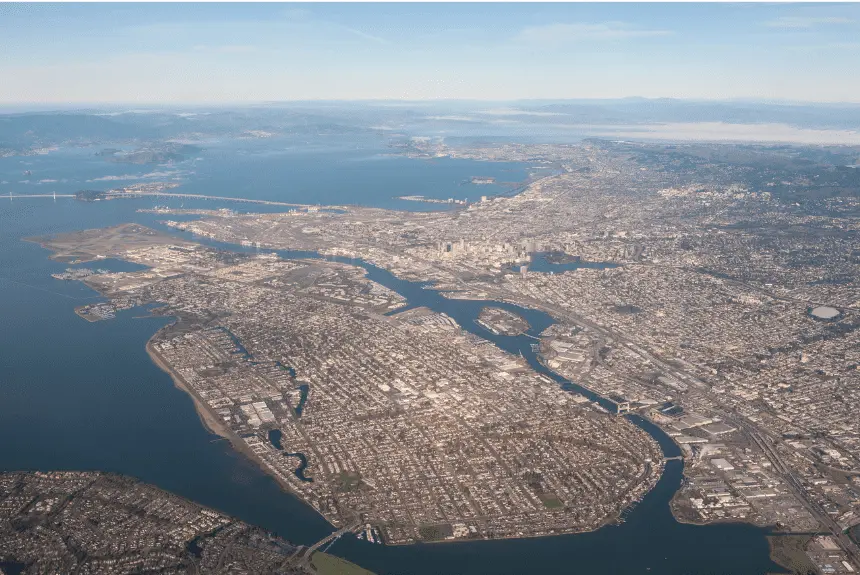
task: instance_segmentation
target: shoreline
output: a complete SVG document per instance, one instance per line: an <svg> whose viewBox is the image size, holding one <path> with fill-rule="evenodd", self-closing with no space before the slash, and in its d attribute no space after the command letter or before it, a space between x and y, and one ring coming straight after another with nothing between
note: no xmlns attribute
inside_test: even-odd
<svg viewBox="0 0 860 575"><path fill-rule="evenodd" d="M188 394L191 398L201 422L208 431L229 441L232 448L254 462L268 476L272 478L285 490L322 517L335 529L339 528L327 517L297 494L290 484L271 472L263 460L245 445L239 438L214 416L209 411L202 399L198 397L184 381L181 376L172 370L169 366L151 346L153 340L160 331L147 341L146 350L152 361L173 380L175 387ZM383 542L384 546L399 547L421 544L475 543L485 541L515 540L574 535L596 532L603 528L618 523L627 507L607 517L597 525L589 528L538 534L507 537L486 537L434 540L430 541L420 540L398 543ZM171 324L161 329L168 329L175 324ZM647 495L652 489L648 489L643 496ZM636 505L637 501L630 504Z"/></svg>
<svg viewBox="0 0 860 575"><path fill-rule="evenodd" d="M180 375L170 368L166 361L152 347L152 337L145 346L148 355L155 364L163 371L170 375L175 387L189 395L194 405L195 410L204 426L207 431L232 442L231 433L212 415L199 398L184 381Z"/></svg>
<svg viewBox="0 0 860 575"><path fill-rule="evenodd" d="M791 566L780 562L777 556L778 549L775 544L774 538L783 537L801 537L810 534L806 532L779 531L777 527L773 525L768 525L762 526L746 520L738 519L724 519L709 521L694 521L685 519L676 515L672 505L678 492L676 492L669 504L674 520L680 524L698 527L703 527L713 525L749 525L753 527L764 531L768 546L770 559L774 563L787 571L791 571Z"/></svg>
<svg viewBox="0 0 860 575"><path fill-rule="evenodd" d="M26 237L22 237L21 241L35 244L47 251L52 252L48 255L48 259L55 262L71 265L75 265L83 263L89 263L97 260L97 258L83 259L78 258L74 259L70 259L59 252L48 246L47 242L44 239L45 236L30 236Z"/></svg>
<svg viewBox="0 0 860 575"><path fill-rule="evenodd" d="M233 450L241 454L257 465L263 473L276 481L280 487L319 515L335 530L339 527L329 518L299 494L289 482L275 474L261 457L254 452L214 414L210 412L205 403L178 373L177 374L152 346L157 336L177 325L181 319L176 320L156 331L146 342L145 348L152 362L170 376L176 388L186 393L192 400L196 412L205 429L218 437L228 440ZM654 486L662 478L663 469L654 484L641 495L636 501L603 519L598 525L587 528L574 529L557 532L503 537L488 537L449 539L430 541L419 540L397 543L383 542L386 546L405 546L425 543L432 544L527 539L573 535L595 532L609 525L616 524L630 505L634 506L653 490ZM34 238L21 238L27 241L37 243L44 249L50 249ZM526 303L511 301L514 305L521 305L527 308L532 307ZM586 390L599 396L601 395L586 386L581 386ZM760 527L747 521L738 521L756 527ZM672 511L673 518L680 523L687 523L679 520ZM540 310L543 306L533 306ZM49 259L54 259L55 253ZM549 310L542 310L552 314Z"/></svg>
<svg viewBox="0 0 860 575"><path fill-rule="evenodd" d="M93 315L83 311L84 306L76 307L74 311L77 316L85 320L90 323L94 323L105 320L108 318L98 317L94 317Z"/></svg>
<svg viewBox="0 0 860 575"><path fill-rule="evenodd" d="M209 410L205 403L182 378L179 374L174 371L152 346L154 338L163 331L175 325L175 322L157 331L147 342L145 347L148 355L155 365L170 376L175 387L188 395L191 399L199 419L207 431L228 441L232 449L245 457L260 468L263 473L274 480L281 488L324 519L331 526L334 532L338 528L331 520L298 494L287 481L272 473L265 461L255 453L214 415Z"/></svg>
<svg viewBox="0 0 860 575"><path fill-rule="evenodd" d="M271 472L262 459L245 445L239 438L214 416L209 411L205 404L184 381L152 347L152 342L160 330L147 341L146 348L147 353L153 362L173 380L174 386L189 395L201 422L206 430L227 440L235 451L250 459L255 464L268 476L272 478L285 490L322 517L335 529L339 528L327 517L297 494L290 484ZM544 537L552 537L590 533L616 523L621 517L623 510L605 518L600 524L591 528L531 535L520 535L513 537L488 537L449 539L430 541L417 540L409 542L395 543L383 542L384 546L398 547L422 544L470 543L489 541L532 539ZM162 329L168 329L176 323L166 326Z"/></svg>
<svg viewBox="0 0 860 575"><path fill-rule="evenodd" d="M275 480L280 487L319 515L335 530L340 527L298 493L291 484L274 473L260 456L255 453L213 413L209 409L203 400L153 347L153 343L158 336L176 326L182 319L177 317L174 321L157 330L146 342L145 349L151 361L161 370L171 377L174 386L189 396L200 421L207 432L227 440L234 451L244 456L258 467L266 475ZM549 533L503 537L488 537L447 539L432 541L416 540L399 543L382 542L385 546L406 546L427 543L437 544L526 539L582 534L598 531L604 527L617 523L627 507L607 516L597 526ZM34 238L21 238L39 245L44 249L51 251L46 245ZM107 297L99 289L93 288L100 296ZM651 491L653 487L642 494L642 498ZM49 259L55 259L56 253L52 253ZM86 319L75 311L81 318ZM634 505L639 501L630 503Z"/></svg>
<svg viewBox="0 0 860 575"><path fill-rule="evenodd" d="M475 543L498 541L510 541L580 535L596 532L606 527L619 524L619 520L624 511L606 517L599 525L592 528L557 532L527 535L521 535L506 537L492 537L460 538L433 540L418 540L410 542L400 543L383 543L383 545L393 547L403 547L413 545L433 545L442 544Z"/></svg>

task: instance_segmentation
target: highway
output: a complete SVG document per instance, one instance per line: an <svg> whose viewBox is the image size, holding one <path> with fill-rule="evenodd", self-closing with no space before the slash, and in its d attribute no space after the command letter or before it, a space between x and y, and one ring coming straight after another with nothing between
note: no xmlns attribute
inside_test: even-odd
<svg viewBox="0 0 860 575"><path fill-rule="evenodd" d="M307 208L316 207L316 204L307 204L291 203L275 201L233 197L215 196L199 194L174 193L164 192L144 192L132 191L126 192L108 192L107 196L111 198L122 198L152 196L172 198L212 200L277 206ZM346 209L340 206L327 206L327 208L342 209Z"/></svg>
<svg viewBox="0 0 860 575"><path fill-rule="evenodd" d="M233 197L215 196L199 194L192 194L161 192L115 191L107 191L105 197L113 199L153 196L171 198L213 200L276 206L299 208L307 208L316 207L316 204L305 204ZM11 199L24 198L72 198L77 197L73 194L14 194L10 193L7 197ZM327 208L342 209L346 209L340 206L327 206Z"/></svg>
<svg viewBox="0 0 860 575"><path fill-rule="evenodd" d="M110 199L132 198L137 197L153 196L169 198L212 200L222 201L297 208L308 208L317 207L317 204L305 204L243 198L194 194L159 192L135 191L108 191L105 196ZM10 194L7 196L11 199L24 198L72 198L77 197L73 194ZM342 206L326 206L327 209L347 209Z"/></svg>
<svg viewBox="0 0 860 575"><path fill-rule="evenodd" d="M333 532L313 545L307 548L298 563L300 565L309 563L314 552L324 545L337 539L347 532L353 531L359 527L360 523L352 523L354 524L349 524L334 532Z"/></svg>
<svg viewBox="0 0 860 575"><path fill-rule="evenodd" d="M844 533L837 523L814 501L808 498L801 483L758 429L739 414L723 406L719 399L711 395L708 386L698 378L660 360L627 339L583 318L570 310L525 297L516 298L520 304L543 310L557 318L564 319L628 346L633 345L636 352L679 380L691 383L697 388L697 392L706 395L714 401L714 405L720 407L727 412L726 421L737 426L749 436L763 452L793 494L831 534L856 567L860 567L860 547ZM489 296L510 301L514 294L492 289L488 285L485 290Z"/></svg>
<svg viewBox="0 0 860 575"><path fill-rule="evenodd" d="M769 443L766 437L763 437L759 431L742 421L735 420L731 423L739 424L748 434L765 454L774 467L778 471L794 494L805 506L809 511L822 525L826 526L842 548L849 556L855 565L860 565L860 548L845 534L837 523L816 502L806 498L803 487L795 475L782 461L778 453Z"/></svg>
<svg viewBox="0 0 860 575"><path fill-rule="evenodd" d="M11 199L16 198L55 198L73 198L76 197L72 194L22 194L14 195L10 193L7 197Z"/></svg>

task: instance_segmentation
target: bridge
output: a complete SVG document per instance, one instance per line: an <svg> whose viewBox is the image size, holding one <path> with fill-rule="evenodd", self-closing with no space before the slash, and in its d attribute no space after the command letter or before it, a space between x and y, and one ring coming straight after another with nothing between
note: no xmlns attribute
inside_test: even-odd
<svg viewBox="0 0 860 575"><path fill-rule="evenodd" d="M151 196L172 198L210 200L245 203L297 208L319 208L317 204L310 204L292 203L268 200L255 199L197 194L137 191L106 191L106 198L129 198ZM55 193L43 194L13 194L11 191L7 197L11 199L16 198L75 198L75 194L59 194ZM326 206L326 209L346 210L345 206Z"/></svg>
<svg viewBox="0 0 860 575"><path fill-rule="evenodd" d="M282 202L277 201L208 195L200 194L176 193L148 191L116 191L107 193L109 198L126 198L133 197L154 196L168 198L195 199L248 203L266 205L289 207L307 208L318 207L316 204L306 204ZM342 206L326 206L327 208L344 209Z"/></svg>
<svg viewBox="0 0 860 575"><path fill-rule="evenodd" d="M321 547L328 543L332 543L346 533L351 532L360 527L361 523L352 523L354 524L349 524L334 532L307 548L298 562L297 565L305 565L309 563L313 554Z"/></svg>
<svg viewBox="0 0 860 575"><path fill-rule="evenodd" d="M246 203L297 208L314 208L319 206L315 204L306 204L282 202L278 201L219 196L180 193L137 191L115 191L106 191L106 198L113 199L151 196L172 198L210 200ZM10 192L8 196L10 200L14 198L75 198L75 194L59 194L55 193L43 194L14 194ZM347 209L342 206L326 206L327 209Z"/></svg>
<svg viewBox="0 0 860 575"><path fill-rule="evenodd" d="M62 198L72 198L76 197L72 194L58 194L54 193L48 194L13 194L10 192L8 196L10 200L14 198L51 198L55 199L59 197Z"/></svg>

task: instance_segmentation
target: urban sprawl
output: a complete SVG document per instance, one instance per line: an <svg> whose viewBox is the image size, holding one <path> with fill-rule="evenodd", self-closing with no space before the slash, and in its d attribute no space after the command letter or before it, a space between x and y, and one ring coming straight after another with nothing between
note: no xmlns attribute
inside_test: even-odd
<svg viewBox="0 0 860 575"><path fill-rule="evenodd" d="M857 174L785 168L796 150L737 147L740 160L707 145L655 146L618 142L454 148L422 138L409 143L404 151L411 156L530 162L536 175L524 191L511 197L491 197L443 211L413 213L358 207L259 214L198 209L199 220L165 222L167 226L205 238L263 249L263 253L231 253L136 226L117 242L114 229L40 240L47 248L88 261L107 255L146 265L144 272L86 274L81 280L117 302L158 302L179 321L158 333L148 346L153 357L193 397L206 425L232 442L338 527L349 527L369 540L388 544L468 538L521 537L590 530L612 521L654 486L662 470L664 455L651 437L620 414L637 413L659 425L683 449L685 481L671 504L676 517L687 522L744 521L797 533L820 533L805 545L808 558L822 573L851 573L860 568L856 539L860 515L860 395L858 198L837 191ZM529 328L519 317L491 306L497 300L549 313L556 322L535 341L546 367L617 404L614 415L531 369L523 359L467 332L447 315L408 306L403 297L366 277L363 268L319 259L284 259L266 249L312 250L324 255L360 258L406 280L428 282L447 297L488 301L480 323L496 334L515 335ZM529 269L547 251L583 262L615 264L545 272Z"/></svg>

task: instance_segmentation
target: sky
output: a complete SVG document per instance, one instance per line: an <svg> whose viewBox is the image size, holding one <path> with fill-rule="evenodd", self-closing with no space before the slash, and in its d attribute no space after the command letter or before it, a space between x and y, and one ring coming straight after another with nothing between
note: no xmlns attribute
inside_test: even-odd
<svg viewBox="0 0 860 575"><path fill-rule="evenodd" d="M860 102L860 4L532 4L398 4L0 4L0 104L163 103L240 103L299 100L417 100L462 99L493 100L658 97L719 100L740 99L817 102Z"/></svg>

